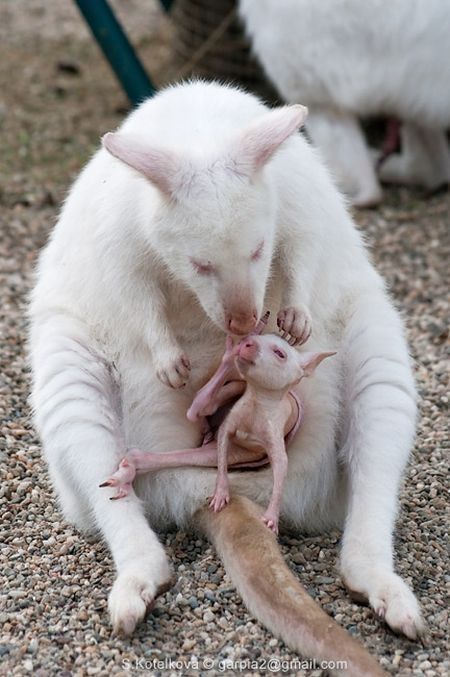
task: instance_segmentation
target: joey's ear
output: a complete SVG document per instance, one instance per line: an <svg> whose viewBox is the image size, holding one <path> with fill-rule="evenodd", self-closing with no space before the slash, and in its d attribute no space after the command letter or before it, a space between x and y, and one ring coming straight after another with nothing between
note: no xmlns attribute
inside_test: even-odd
<svg viewBox="0 0 450 677"><path fill-rule="evenodd" d="M167 196L173 196L176 189L175 179L180 167L180 162L174 153L166 149L155 148L142 143L138 137L120 133L113 133L109 132L102 137L102 144L112 155L137 171L146 178Z"/></svg>
<svg viewBox="0 0 450 677"><path fill-rule="evenodd" d="M306 107L298 104L276 108L258 118L242 131L236 139L233 155L239 169L249 175L253 174L263 167L285 140L303 125L308 111Z"/></svg>
<svg viewBox="0 0 450 677"><path fill-rule="evenodd" d="M307 377L312 375L319 364L325 359L336 354L336 352L318 352L314 353L299 353L298 356L299 360L299 364L303 371L303 375Z"/></svg>

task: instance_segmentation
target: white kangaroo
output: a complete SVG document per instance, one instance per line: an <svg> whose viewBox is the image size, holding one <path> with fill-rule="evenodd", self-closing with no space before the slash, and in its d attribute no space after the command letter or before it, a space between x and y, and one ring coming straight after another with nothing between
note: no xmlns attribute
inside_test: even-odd
<svg viewBox="0 0 450 677"><path fill-rule="evenodd" d="M415 639L423 628L419 607L411 590L394 571L392 538L399 486L415 433L416 395L402 323L368 257L361 238L327 172L308 143L296 131L305 118L306 108L295 106L269 110L253 96L229 87L196 82L167 89L132 112L117 132L109 135L73 185L49 242L40 257L30 311L30 345L33 374L32 401L52 480L65 517L81 529L97 530L109 545L118 573L108 601L113 628L131 633L159 592L169 585L171 574L164 550L152 529L173 523L200 528L213 540L248 607L293 649L322 659L348 656L350 674L379 674L379 669L365 651L315 605L285 566L274 537L259 518L272 493L271 468L230 474L231 503L217 515L207 507L207 498L214 493L215 468L171 468L140 476L126 499L110 501L115 489L99 487L130 447L156 452L195 447L203 437L200 425L185 418L193 396L220 364L226 333L244 335L252 331L266 308L291 343L308 342L308 351L338 350L337 355L295 388L305 407L302 427L290 444L288 470L281 507L281 523L294 529L321 530L334 525L344 526L340 566L347 587L367 599L377 614L395 630Z"/></svg>
<svg viewBox="0 0 450 677"><path fill-rule="evenodd" d="M381 181L420 185L431 191L450 182L450 150L446 132L450 125L450 3L439 0L400 0L387 4L382 0L282 0L239 0L240 13L252 41L254 50L270 79L287 102L301 102L308 106L310 113L306 127L311 139L319 148L343 191L347 193L355 205L368 206L378 203L382 196L373 155L368 147L358 118L383 114L401 119L401 153L392 153L379 167Z"/></svg>

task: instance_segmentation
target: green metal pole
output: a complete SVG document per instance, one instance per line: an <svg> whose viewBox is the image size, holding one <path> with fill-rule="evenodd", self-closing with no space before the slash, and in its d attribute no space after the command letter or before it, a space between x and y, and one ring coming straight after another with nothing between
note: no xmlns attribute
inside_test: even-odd
<svg viewBox="0 0 450 677"><path fill-rule="evenodd" d="M153 95L156 89L134 51L114 13L106 0L75 0L81 12L89 26L94 36L105 55L132 104L136 105L146 98ZM169 5L171 0L166 0Z"/></svg>

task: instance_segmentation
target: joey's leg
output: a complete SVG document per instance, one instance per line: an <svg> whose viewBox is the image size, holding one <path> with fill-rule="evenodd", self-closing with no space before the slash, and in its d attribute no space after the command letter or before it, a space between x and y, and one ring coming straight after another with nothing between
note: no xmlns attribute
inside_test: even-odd
<svg viewBox="0 0 450 677"><path fill-rule="evenodd" d="M383 196L376 174L373 161L362 129L358 120L352 114L326 109L313 108L310 112L306 124L306 129L314 144L319 148L339 187L350 199L355 206L364 207L371 207L377 205Z"/></svg>
<svg viewBox="0 0 450 677"><path fill-rule="evenodd" d="M346 521L341 550L341 572L348 589L367 599L377 614L394 629L413 639L422 633L423 627L419 606L413 593L405 582L393 570L393 531L397 508L397 500L401 479L414 438L416 413L415 390L407 349L398 316L389 304L368 296L361 299L354 309L352 320L341 350L346 357L346 380L348 429L342 451L342 460L347 470L349 489Z"/></svg>
<svg viewBox="0 0 450 677"><path fill-rule="evenodd" d="M218 440L218 452L217 465L218 469L214 494L210 502L210 507L216 512L220 511L229 501L230 496L229 491L229 483L227 471L228 459L228 452L230 445L230 434L225 424L219 429Z"/></svg>
<svg viewBox="0 0 450 677"><path fill-rule="evenodd" d="M273 477L273 488L270 502L262 518L264 522L274 533L278 534L278 525L284 486L287 473L288 461L287 454L285 448L284 441L280 440L269 446L268 453L272 469Z"/></svg>
<svg viewBox="0 0 450 677"><path fill-rule="evenodd" d="M450 148L445 131L438 129L430 129L410 123L404 123L400 131L402 143L401 152L390 155L381 165L379 172L380 179L388 183L422 186L431 192L450 182Z"/></svg>
<svg viewBox="0 0 450 677"><path fill-rule="evenodd" d="M117 493L110 500L124 498L129 495L132 490L131 484L137 475L168 468L188 466L217 467L217 443L213 441L201 447L162 453L147 452L136 448L130 449L120 463L118 469L99 487L113 487L117 489Z"/></svg>
<svg viewBox="0 0 450 677"><path fill-rule="evenodd" d="M117 375L84 325L76 319L60 314L33 325L31 338L34 382L33 397L37 425L41 434L52 477L64 477L64 484L55 483L63 509L65 501L64 486L71 486L70 502L71 518L83 527L88 514L91 528L100 532L111 551L117 571L117 577L109 598L109 608L114 628L129 633L143 617L159 592L170 584L170 572L166 556L162 546L146 521L141 504L134 494L123 501L108 501L110 490L99 489L99 485L106 473L113 471L125 450L125 442L120 422L121 398ZM75 495L83 508L77 521Z"/></svg>
<svg viewBox="0 0 450 677"><path fill-rule="evenodd" d="M111 497L111 500L123 498L129 494L132 489L131 484L136 475L142 474L168 468L193 466L217 468L218 462L217 441L212 441L200 447L161 453L147 452L136 448L130 449L122 460L117 471L107 480L99 486L104 487L117 487L117 494ZM227 465L231 467L235 465L243 466L248 463L255 467L265 463L265 454L246 449L230 443L228 451Z"/></svg>

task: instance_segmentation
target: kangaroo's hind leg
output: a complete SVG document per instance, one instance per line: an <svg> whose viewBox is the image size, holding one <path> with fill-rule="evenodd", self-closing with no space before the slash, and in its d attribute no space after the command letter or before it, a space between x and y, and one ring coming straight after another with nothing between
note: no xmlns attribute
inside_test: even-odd
<svg viewBox="0 0 450 677"><path fill-rule="evenodd" d="M112 472L125 451L125 441L121 421L121 397L120 386L111 366L87 328L82 322L65 314L55 314L34 324L32 331L32 354L34 378L33 401L36 422L42 438L46 455L63 510L81 528L89 527L101 534L110 549L117 571L117 577L109 597L109 609L114 628L129 634L143 617L159 592L170 583L170 572L164 549L145 518L141 503L133 493L124 501L109 501L109 492L98 487L108 472Z"/></svg>
<svg viewBox="0 0 450 677"><path fill-rule="evenodd" d="M341 572L348 588L367 599L375 612L395 630L413 639L422 633L424 627L418 603L412 591L394 570L393 535L400 484L414 439L416 416L416 394L406 345L400 319L389 301L378 294L367 294L360 297L355 307L342 349L345 360L347 430L341 452L342 458L347 474L349 489L346 520L341 551Z"/></svg>

